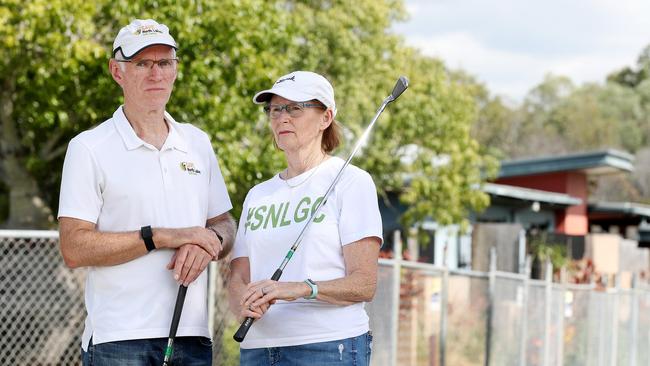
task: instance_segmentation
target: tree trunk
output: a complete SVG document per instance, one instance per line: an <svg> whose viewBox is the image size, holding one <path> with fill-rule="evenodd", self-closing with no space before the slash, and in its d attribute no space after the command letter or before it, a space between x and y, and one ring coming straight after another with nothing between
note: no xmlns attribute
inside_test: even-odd
<svg viewBox="0 0 650 366"><path fill-rule="evenodd" d="M0 136L0 162L4 174L0 175L9 192L9 216L7 222L2 225L7 228L16 229L16 228L31 229L47 228L53 221L51 211L46 202L42 199L38 185L27 169L25 164L26 156L26 149L21 145L16 126L16 122L13 116L15 85L15 78L11 75L7 75L2 84L3 88L0 94L0 127L2 132Z"/></svg>

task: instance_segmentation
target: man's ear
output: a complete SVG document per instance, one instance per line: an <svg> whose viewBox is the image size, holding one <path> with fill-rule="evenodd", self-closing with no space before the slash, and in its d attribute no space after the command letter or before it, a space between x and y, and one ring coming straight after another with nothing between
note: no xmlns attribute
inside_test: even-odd
<svg viewBox="0 0 650 366"><path fill-rule="evenodd" d="M118 62L113 58L112 57L109 61L109 70L114 80L115 80L121 87L124 81L124 75L122 70Z"/></svg>

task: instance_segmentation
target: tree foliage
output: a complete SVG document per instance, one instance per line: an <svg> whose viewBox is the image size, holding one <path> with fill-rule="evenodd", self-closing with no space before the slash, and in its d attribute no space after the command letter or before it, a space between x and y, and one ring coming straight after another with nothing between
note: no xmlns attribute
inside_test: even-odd
<svg viewBox="0 0 650 366"><path fill-rule="evenodd" d="M13 138L4 132L0 139L0 155L14 159L14 165L3 163L0 177L10 193L10 222L14 225L33 226L40 223L35 219L27 223L14 215L16 206L38 196L55 212L62 161L67 141L75 134L107 119L121 102L120 91L106 70L112 41L119 28L134 18L153 18L168 25L179 44L179 74L168 110L180 121L188 121L207 131L211 136L238 216L246 192L255 184L271 176L284 167L284 158L273 146L266 117L250 99L256 91L269 87L278 76L301 68L325 74L335 87L339 111L337 118L344 127L347 143L336 153L344 157L400 74L410 76L411 88L382 115L369 143L353 163L371 172L381 193L397 190L411 207L404 219L410 224L428 215L443 223L462 221L470 209L479 209L487 205L487 196L474 188L483 180L482 169L494 170L494 160L482 150L469 133L477 112L470 84L461 82L440 63L405 46L402 40L388 31L392 23L404 17L401 0L357 1L352 7L348 1L166 0L136 2L123 0L35 0L28 2L9 0L0 5L0 83L11 86L1 99L12 106L2 114L2 131L14 129ZM11 175L20 170L36 184L27 196L14 197L17 181Z"/></svg>

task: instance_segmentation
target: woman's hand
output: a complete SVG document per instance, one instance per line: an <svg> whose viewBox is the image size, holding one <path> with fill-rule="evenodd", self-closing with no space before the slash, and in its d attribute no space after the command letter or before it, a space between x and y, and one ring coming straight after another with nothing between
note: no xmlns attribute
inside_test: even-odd
<svg viewBox="0 0 650 366"><path fill-rule="evenodd" d="M242 305L240 313L238 317L239 322L242 322L246 317L251 317L255 319L259 319L267 312L270 304L266 303L256 307L250 305L246 306Z"/></svg>
<svg viewBox="0 0 650 366"><path fill-rule="evenodd" d="M261 316L265 313L269 306L273 304L278 300L293 301L301 297L308 296L311 292L311 288L306 284L302 282L279 282L271 280L260 281L249 283L242 297L241 304L244 310L251 308ZM258 308L263 310L261 313L257 312Z"/></svg>

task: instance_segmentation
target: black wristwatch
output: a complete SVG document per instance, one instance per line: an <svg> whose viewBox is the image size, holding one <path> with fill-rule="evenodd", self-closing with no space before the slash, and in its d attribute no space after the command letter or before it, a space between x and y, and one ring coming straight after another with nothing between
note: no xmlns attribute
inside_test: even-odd
<svg viewBox="0 0 650 366"><path fill-rule="evenodd" d="M143 240L145 244L145 246L148 252L150 252L156 248L155 244L153 240L153 233L151 227L152 226L142 226L140 230L140 235Z"/></svg>

